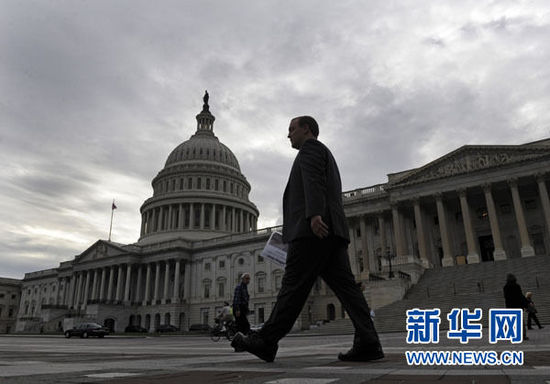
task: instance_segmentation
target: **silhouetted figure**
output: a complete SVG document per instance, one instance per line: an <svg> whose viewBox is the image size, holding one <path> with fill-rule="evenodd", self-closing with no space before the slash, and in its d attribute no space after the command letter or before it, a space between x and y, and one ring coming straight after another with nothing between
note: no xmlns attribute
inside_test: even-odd
<svg viewBox="0 0 550 384"><path fill-rule="evenodd" d="M524 310L523 333L523 339L528 340L527 333L526 323L527 317L527 309L529 305L528 301L521 291L521 287L517 283L515 275L509 273L507 276L506 283L503 289L506 307L509 308L515 308Z"/></svg>

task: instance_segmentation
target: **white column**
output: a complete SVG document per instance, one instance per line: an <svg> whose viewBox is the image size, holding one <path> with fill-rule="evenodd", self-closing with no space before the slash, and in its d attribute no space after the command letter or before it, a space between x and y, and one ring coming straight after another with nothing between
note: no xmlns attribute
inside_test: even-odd
<svg viewBox="0 0 550 384"><path fill-rule="evenodd" d="M143 305L147 305L148 300L149 301L150 295L150 291L151 271L151 264L149 263L147 264L146 275L146 282L144 294L143 299Z"/></svg>
<svg viewBox="0 0 550 384"><path fill-rule="evenodd" d="M183 229L184 227L184 208L183 204L179 204L179 214L178 227L179 229Z"/></svg>
<svg viewBox="0 0 550 384"><path fill-rule="evenodd" d="M184 265L184 299L188 302L191 297L191 291L190 293L191 287L191 264L187 261Z"/></svg>
<svg viewBox="0 0 550 384"><path fill-rule="evenodd" d="M189 204L190 213L189 228L194 228L195 225L194 220L194 204L192 203Z"/></svg>
<svg viewBox="0 0 550 384"><path fill-rule="evenodd" d="M371 267L369 263L369 258L367 238L367 234L366 217L362 215L359 219L360 230L361 236L362 258L363 262L363 271L360 276L361 280L368 280Z"/></svg>
<svg viewBox="0 0 550 384"><path fill-rule="evenodd" d="M413 200L417 237L419 253L422 264L425 268L430 268L430 263L428 259L427 249L426 242L426 238L423 219L422 218L422 212L419 198L412 199Z"/></svg>
<svg viewBox="0 0 550 384"><path fill-rule="evenodd" d="M493 253L493 260L505 260L507 257L502 245L502 242L497 213L492 195L491 188L491 184L484 184L483 187L490 223L493 240L494 245L495 249Z"/></svg>
<svg viewBox="0 0 550 384"><path fill-rule="evenodd" d="M137 271L138 273L133 302L137 303L141 301L141 296L142 276L142 266L141 264L137 264Z"/></svg>
<svg viewBox="0 0 550 384"><path fill-rule="evenodd" d="M97 269L95 269L93 270L94 274L92 287L91 300L97 300L97 296L98 280L98 276Z"/></svg>
<svg viewBox="0 0 550 384"><path fill-rule="evenodd" d="M402 228L401 224L397 205L393 204L391 208L392 208L393 227L395 240L396 252L396 257L401 257L405 256L405 251L403 247L403 239Z"/></svg>
<svg viewBox="0 0 550 384"><path fill-rule="evenodd" d="M164 285L163 300L162 298L163 303L166 303L167 299L169 299L169 290L170 270L170 265L169 260L165 260L165 268Z"/></svg>
<svg viewBox="0 0 550 384"><path fill-rule="evenodd" d="M82 285L83 281L82 283L83 277L82 272L78 272L78 277L76 293L74 304L74 308L78 309L80 306L81 293Z"/></svg>
<svg viewBox="0 0 550 384"><path fill-rule="evenodd" d="M113 300L114 272L115 266L111 266L110 268L109 277L109 281L107 295L107 301L111 301Z"/></svg>
<svg viewBox="0 0 550 384"><path fill-rule="evenodd" d="M86 277L84 290L84 294L82 306L83 309L86 308L87 304L89 291L90 279L90 270L88 270L86 274Z"/></svg>
<svg viewBox="0 0 550 384"><path fill-rule="evenodd" d="M222 213L222 218L220 222L220 227L222 231L226 231L226 208L227 207L223 206Z"/></svg>
<svg viewBox="0 0 550 384"><path fill-rule="evenodd" d="M200 229L204 229L204 225L205 211L205 205L206 204L202 203L200 205Z"/></svg>
<svg viewBox="0 0 550 384"><path fill-rule="evenodd" d="M160 262L156 262L155 279L154 287L154 291L153 304L156 304L157 300L159 300L159 294L160 274Z"/></svg>
<svg viewBox="0 0 550 384"><path fill-rule="evenodd" d="M519 193L517 179L511 179L509 182L512 194L513 202L518 228L520 235L522 247L521 248L521 253L522 257L528 257L536 255L532 246L531 246L527 228L523 210L523 208Z"/></svg>
<svg viewBox="0 0 550 384"><path fill-rule="evenodd" d="M101 301L105 300L105 286L106 272L106 268L101 268L101 279L99 293L99 300Z"/></svg>
<svg viewBox="0 0 550 384"><path fill-rule="evenodd" d="M436 196L436 202L438 217L440 231L443 251L443 255L442 266L451 266L455 264L454 258L452 252L448 230L447 220L446 216L446 212L442 198L442 194L438 193Z"/></svg>
<svg viewBox="0 0 550 384"><path fill-rule="evenodd" d="M180 260L176 260L175 269L175 276L174 283L173 296L172 303L178 303L180 300L179 286L180 284L180 274L181 262Z"/></svg>
<svg viewBox="0 0 550 384"><path fill-rule="evenodd" d="M468 264L479 263L480 261L480 257L476 247L474 230L472 224L471 220L470 209L467 199L467 193L465 189L459 189L458 192L460 200L461 209L465 232L468 251L467 260Z"/></svg>
<svg viewBox="0 0 550 384"><path fill-rule="evenodd" d="M550 234L550 201L546 185L546 175L542 174L536 174L536 178L538 186L541 203L545 219L546 225L547 234Z"/></svg>
<svg viewBox="0 0 550 384"><path fill-rule="evenodd" d="M131 303L130 302L130 293L131 273L131 268L132 268L131 264L127 264L126 280L125 284L124 301L127 304Z"/></svg>
<svg viewBox="0 0 550 384"><path fill-rule="evenodd" d="M120 303L122 300L123 279L123 266L119 264L118 268L118 272L116 288L116 296L115 300Z"/></svg>

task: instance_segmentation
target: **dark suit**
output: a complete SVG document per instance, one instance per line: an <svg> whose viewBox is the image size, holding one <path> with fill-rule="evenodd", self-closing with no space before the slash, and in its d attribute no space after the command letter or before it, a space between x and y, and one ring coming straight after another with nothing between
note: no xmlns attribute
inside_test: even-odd
<svg viewBox="0 0 550 384"><path fill-rule="evenodd" d="M321 276L339 299L352 320L356 330L356 337L354 343L370 349L381 349L378 337L370 316L370 311L363 295L356 283L350 267L347 251L349 240L349 232L343 208L341 181L337 165L329 149L318 140L308 139L301 147L293 165L283 199L283 241L289 244L286 265L281 288L271 315L260 332L260 337L269 343L276 343L289 332L300 313L317 278ZM328 237L320 239L313 234L310 225L310 218L319 214L330 229Z"/></svg>

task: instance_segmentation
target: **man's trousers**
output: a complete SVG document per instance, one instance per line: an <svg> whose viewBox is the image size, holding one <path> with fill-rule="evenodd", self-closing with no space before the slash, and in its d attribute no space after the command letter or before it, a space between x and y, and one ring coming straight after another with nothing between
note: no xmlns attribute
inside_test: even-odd
<svg viewBox="0 0 550 384"><path fill-rule="evenodd" d="M336 295L349 315L355 328L354 346L371 349L380 349L380 342L370 315L370 311L366 301L352 274L347 251L347 243L341 238L330 236L322 240L315 238L306 238L291 242L288 251L285 270L280 291L275 305L269 318L260 331L259 336L267 343L276 343L290 331L301 311L318 276L322 278Z"/></svg>

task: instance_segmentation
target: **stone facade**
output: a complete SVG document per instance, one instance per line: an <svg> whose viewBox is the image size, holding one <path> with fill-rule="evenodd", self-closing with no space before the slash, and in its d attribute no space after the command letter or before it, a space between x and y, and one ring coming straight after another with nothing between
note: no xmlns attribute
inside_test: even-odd
<svg viewBox="0 0 550 384"><path fill-rule="evenodd" d="M82 320L92 320L106 325L121 333L127 325L140 325L151 331L164 324L172 324L183 330L196 323L211 323L224 302L232 300L233 290L243 272L249 272L253 278L249 286L252 323L261 323L268 318L281 284L283 270L262 258L260 254L271 232L280 228L256 229L259 211L248 198L250 188L233 153L215 137L213 130L214 116L210 114L207 97L202 111L197 117L197 132L170 154L164 167L153 180L153 196L145 201L141 208L142 218L140 239L132 245L100 240L72 260L61 263L57 268L25 274L22 284L22 295L16 330L21 332L56 331ZM523 145L501 146L464 146L422 167L389 175L387 183L343 193L344 206L350 225L350 262L356 278L366 283L369 302L375 309L401 298L409 286L417 281L425 269L548 253L550 245L550 205L547 185L550 168L550 139ZM302 329L319 320L332 320L346 316L340 304L330 289L320 279L315 285L296 326Z"/></svg>
<svg viewBox="0 0 550 384"><path fill-rule="evenodd" d="M521 145L499 146L464 146L420 168L389 175L388 183L346 192L343 197L354 245L352 249L359 272L365 280L370 275L389 272L389 263L393 262L393 269L408 273L414 282L425 268L438 267L547 254L550 247L550 203L548 193L548 183L550 168L550 139Z"/></svg>
<svg viewBox="0 0 550 384"><path fill-rule="evenodd" d="M22 282L21 280L5 278L0 278L0 334L5 333L9 333L16 328L15 327L18 311L20 305L21 289Z"/></svg>

